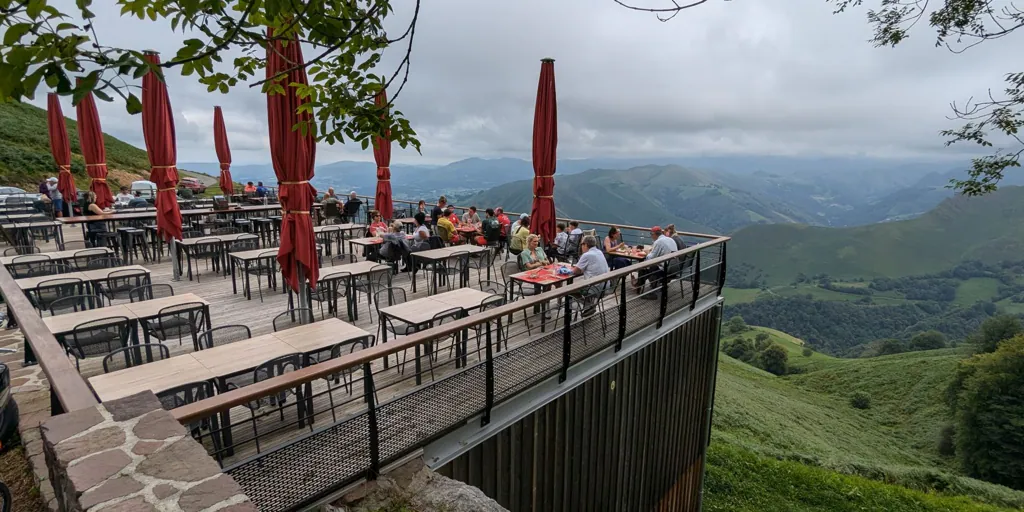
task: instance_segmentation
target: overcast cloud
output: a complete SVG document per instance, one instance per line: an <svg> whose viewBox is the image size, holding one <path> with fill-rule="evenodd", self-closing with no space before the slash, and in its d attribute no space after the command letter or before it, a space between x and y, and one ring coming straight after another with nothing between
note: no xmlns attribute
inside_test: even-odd
<svg viewBox="0 0 1024 512"><path fill-rule="evenodd" d="M434 0L423 2L409 82L396 102L420 135L423 155L396 150L395 163L442 163L468 157L529 156L534 103L541 57L555 57L559 113L559 158L730 153L802 155L852 155L947 158L969 147L944 149L938 131L950 127L948 103L998 87L1013 58L1013 45L993 41L960 56L934 46L933 32L924 26L897 49L873 49L863 10L836 16L825 0L757 0L713 1L662 24L649 14L628 11L607 0L518 0L510 2ZM179 161L216 161L212 140L213 105L222 105L235 163L269 163L265 100L256 89L238 87L229 94L209 93L191 77L168 76L177 132ZM170 58L183 37L169 32L169 24L120 18L114 2L95 2L102 44L156 49ZM98 103L105 132L142 147L141 117L126 114L122 105ZM318 164L341 160L372 160L372 154L354 145L318 146ZM411 12L411 2L397 2L396 28ZM405 50L395 47L384 61L389 72ZM636 0L660 7L668 0ZM69 100L64 103L65 115L74 116ZM35 103L44 107L44 94Z"/></svg>

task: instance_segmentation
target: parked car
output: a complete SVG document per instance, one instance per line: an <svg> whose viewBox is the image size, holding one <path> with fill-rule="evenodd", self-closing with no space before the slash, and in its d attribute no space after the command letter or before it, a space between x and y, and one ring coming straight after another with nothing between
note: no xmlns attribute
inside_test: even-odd
<svg viewBox="0 0 1024 512"><path fill-rule="evenodd" d="M157 187L154 182L143 180L137 181L131 183L131 192L133 196L136 192L140 192L141 197L152 203L155 201Z"/></svg>
<svg viewBox="0 0 1024 512"><path fill-rule="evenodd" d="M31 203L35 200L38 194L31 194L20 188L7 186L2 186L0 189L0 203L4 203L8 202L8 198L18 198L22 200L22 202ZM16 199L12 199L11 202L16 202Z"/></svg>
<svg viewBox="0 0 1024 512"><path fill-rule="evenodd" d="M199 179L190 177L184 177L179 179L179 187L183 187L192 191L193 194L201 194L206 191L206 187Z"/></svg>

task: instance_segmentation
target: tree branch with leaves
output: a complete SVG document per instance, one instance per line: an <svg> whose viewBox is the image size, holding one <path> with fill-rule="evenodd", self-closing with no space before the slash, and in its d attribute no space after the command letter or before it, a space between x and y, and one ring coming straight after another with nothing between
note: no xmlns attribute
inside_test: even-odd
<svg viewBox="0 0 1024 512"><path fill-rule="evenodd" d="M77 103L89 92L107 103L119 97L131 115L142 111L137 93L141 77L150 71L163 75L175 69L183 76L192 77L210 91L226 94L238 86L259 87L267 94L284 94L287 87L300 88L295 92L309 101L302 106L315 114L308 128L322 141L329 143L359 142L365 150L376 136L386 133L402 147L421 148L407 118L392 106L408 79L420 1L400 4L413 14L399 37L389 38L383 22L396 12L390 0L118 0L121 18L169 22L169 34L179 32L187 36L173 57L154 67L143 58L144 48L126 48L103 45L90 0L76 0L74 12L62 12L52 0L0 0L0 101L32 99L42 84ZM309 86L284 83L276 76L265 80L260 72L267 66L265 50L270 44L267 28L273 28L273 38L296 38L313 48L313 58L290 69L305 68L309 77ZM395 47L405 54L393 70L379 71L384 50ZM388 89L390 104L378 107L373 100L380 89Z"/></svg>

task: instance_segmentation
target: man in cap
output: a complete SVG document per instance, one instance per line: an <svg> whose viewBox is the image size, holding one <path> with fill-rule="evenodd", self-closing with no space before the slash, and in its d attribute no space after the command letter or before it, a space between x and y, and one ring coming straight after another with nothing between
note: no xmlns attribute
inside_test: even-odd
<svg viewBox="0 0 1024 512"><path fill-rule="evenodd" d="M651 260L668 254L677 250L676 243L670 238L664 235L660 226L653 226L650 231L650 235L653 241L651 249L646 256L644 260ZM660 265L640 270L638 279L635 279L633 284L636 288L637 293L641 292L644 285L647 280L657 283L663 278L664 274ZM657 293L649 293L643 296L644 299L653 300L658 298Z"/></svg>
<svg viewBox="0 0 1024 512"><path fill-rule="evenodd" d="M55 177L51 177L47 179L47 184L48 194L53 204L53 207L56 217L62 217L64 204L63 197L57 186L59 180Z"/></svg>

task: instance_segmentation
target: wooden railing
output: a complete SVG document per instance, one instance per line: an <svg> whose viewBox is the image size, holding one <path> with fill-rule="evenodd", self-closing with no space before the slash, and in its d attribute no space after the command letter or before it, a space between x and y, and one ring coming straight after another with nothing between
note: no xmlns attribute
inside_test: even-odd
<svg viewBox="0 0 1024 512"><path fill-rule="evenodd" d="M0 290L9 313L17 323L24 336L25 364L39 364L49 382L51 397L51 415L94 407L98 403L83 377L78 372L67 356L64 349L48 329L36 309L8 271L4 265L0 265Z"/></svg>

